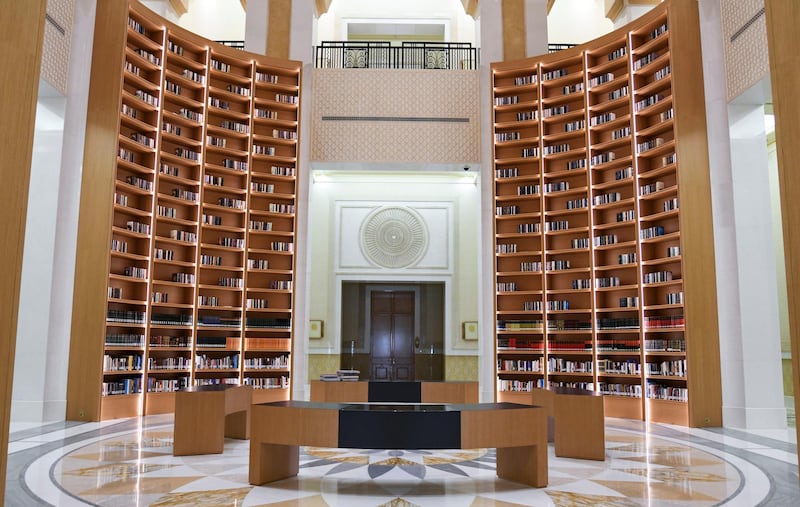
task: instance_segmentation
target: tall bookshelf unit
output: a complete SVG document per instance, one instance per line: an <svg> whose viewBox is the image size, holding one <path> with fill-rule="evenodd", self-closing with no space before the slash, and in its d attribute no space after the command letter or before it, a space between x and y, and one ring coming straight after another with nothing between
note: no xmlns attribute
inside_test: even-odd
<svg viewBox="0 0 800 507"><path fill-rule="evenodd" d="M721 426L721 397L711 205L697 6L692 0L669 0L626 27L584 45L545 56L493 64L496 321L497 398L502 401L524 401L533 387L569 386L603 391L606 415L696 426Z"/></svg>
<svg viewBox="0 0 800 507"><path fill-rule="evenodd" d="M104 2L98 8L80 221L93 219L93 227L80 227L75 296L68 390L68 419L94 420L174 411L174 391L188 386L223 383L252 385L256 402L289 399L292 342L295 209L300 77L301 62L274 59L225 47L172 25L133 0L127 2Z"/></svg>

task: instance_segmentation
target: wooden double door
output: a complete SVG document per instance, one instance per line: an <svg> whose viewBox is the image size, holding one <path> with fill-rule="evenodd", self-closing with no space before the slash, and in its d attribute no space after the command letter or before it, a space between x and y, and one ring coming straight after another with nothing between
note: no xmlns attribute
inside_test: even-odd
<svg viewBox="0 0 800 507"><path fill-rule="evenodd" d="M402 291L388 290L386 291L372 291L370 298L370 323L371 343L370 380L414 380L415 344L415 293L411 291Z"/></svg>

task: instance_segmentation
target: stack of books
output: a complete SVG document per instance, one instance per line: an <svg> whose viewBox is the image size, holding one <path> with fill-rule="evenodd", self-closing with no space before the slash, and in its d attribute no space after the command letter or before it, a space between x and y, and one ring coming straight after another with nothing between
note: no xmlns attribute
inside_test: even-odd
<svg viewBox="0 0 800 507"><path fill-rule="evenodd" d="M339 370L335 373L324 373L320 375L320 380L328 382L345 381L359 381L360 371L358 370L347 369L345 370Z"/></svg>
<svg viewBox="0 0 800 507"><path fill-rule="evenodd" d="M358 370L347 369L349 370L337 370L336 376L337 375L341 381L359 381L360 371Z"/></svg>

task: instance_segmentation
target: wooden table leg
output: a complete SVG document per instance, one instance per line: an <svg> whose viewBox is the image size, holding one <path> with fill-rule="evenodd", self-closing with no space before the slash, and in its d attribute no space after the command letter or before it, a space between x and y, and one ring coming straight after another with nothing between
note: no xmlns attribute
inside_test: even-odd
<svg viewBox="0 0 800 507"><path fill-rule="evenodd" d="M496 462L497 476L501 478L539 488L547 486L548 476L547 445L541 445L517 447L497 448L497 458Z"/></svg>
<svg viewBox="0 0 800 507"><path fill-rule="evenodd" d="M225 429L224 436L228 438L247 440L249 437L249 411L240 411L225 415Z"/></svg>
<svg viewBox="0 0 800 507"><path fill-rule="evenodd" d="M249 478L249 483L253 485L261 485L271 482L295 476L299 473L299 445L283 445L263 443L251 440L250 449Z"/></svg>
<svg viewBox="0 0 800 507"><path fill-rule="evenodd" d="M224 392L193 393L177 392L175 399L175 417L173 447L173 455L178 456L208 454L221 454L224 449L224 433L225 417L223 412L220 408L224 402Z"/></svg>

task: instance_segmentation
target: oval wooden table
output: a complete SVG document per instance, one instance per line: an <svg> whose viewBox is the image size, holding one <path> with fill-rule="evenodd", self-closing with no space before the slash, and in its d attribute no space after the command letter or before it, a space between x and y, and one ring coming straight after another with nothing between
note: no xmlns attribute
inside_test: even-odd
<svg viewBox="0 0 800 507"><path fill-rule="evenodd" d="M322 403L299 401L284 401L251 406L249 483L259 485L298 475L299 466L299 446L371 449L460 449L497 448L497 477L536 487L546 487L548 478L546 413L541 407L504 403L465 404L367 403Z"/></svg>

